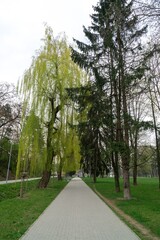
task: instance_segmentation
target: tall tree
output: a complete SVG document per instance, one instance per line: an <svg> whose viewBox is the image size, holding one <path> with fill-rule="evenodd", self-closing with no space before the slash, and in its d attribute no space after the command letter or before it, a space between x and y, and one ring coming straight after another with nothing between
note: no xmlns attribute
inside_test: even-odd
<svg viewBox="0 0 160 240"><path fill-rule="evenodd" d="M43 128L44 140L45 138L46 156L42 179L40 180L39 187L44 189L48 184L51 174L53 159L57 155L56 148L56 142L54 138L61 124L61 115L65 114L65 105L67 102L67 95L65 91L66 87L76 86L78 85L83 74L79 68L71 59L70 54L70 50L67 44L66 36L59 36L55 38L53 35L53 31L50 27L46 27L45 33L44 44L37 53L32 62L31 66L25 73L21 83L20 90L24 97L24 114L27 108L31 109L35 115L39 117L41 127Z"/></svg>
<svg viewBox="0 0 160 240"><path fill-rule="evenodd" d="M96 178L99 174L102 176L106 173L108 173L108 162L105 157L107 156L106 149L106 145L107 143L105 134L106 130L106 124L105 122L108 117L109 119L109 113L105 112L106 105L108 100L102 91L97 90L97 86L94 84L89 84L80 88L72 89L68 89L69 94L73 101L78 104L77 109L79 113L79 123L77 127L78 132L80 140L82 160L81 158L81 165L85 172L89 174L93 177L94 182L96 182Z"/></svg>
<svg viewBox="0 0 160 240"><path fill-rule="evenodd" d="M19 100L18 97L15 86L12 84L4 83L0 83L0 163L1 161L0 174L1 176L6 177L6 172L9 178L14 176L15 178L15 169L17 158L17 152L20 129L20 125L19 123L20 121L21 105ZM7 161L10 159L12 161ZM9 157L10 155L11 153L11 157Z"/></svg>
<svg viewBox="0 0 160 240"><path fill-rule="evenodd" d="M150 109L148 109L149 105L147 98L144 93L142 94L137 94L136 91L140 91L139 90L137 87L135 92L135 88L134 91L134 92L131 97L129 103L130 124L130 129L129 131L130 135L131 155L132 155L131 159L131 163L133 170L133 185L137 185L137 180L138 168L139 164L142 165L142 163L139 163L139 146L141 145L140 140L141 140L141 136L145 131L149 129L149 130L153 129L153 125L152 121L147 121L146 119L148 118Z"/></svg>
<svg viewBox="0 0 160 240"><path fill-rule="evenodd" d="M91 15L92 22L91 26L87 28L84 27L84 33L89 43L83 43L75 39L79 50L72 49L72 56L75 62L84 67L89 71L96 84L97 84L97 89L101 89L101 91L105 91L106 95L111 99L111 106L109 110L112 114L113 123L110 127L115 125L114 122L116 122L115 130L112 130L112 140L116 143L111 145L116 147L116 152L114 148L113 150L115 152L114 161L118 167L117 159L121 158L122 162L124 185L124 199L131 199L130 189L129 176L130 150L129 145L129 116L127 102L127 93L129 88L134 84L136 84L136 79L140 79L141 75L139 73L144 68L140 64L138 56L141 49L140 37L145 33L147 27L140 28L138 24L138 18L132 10L133 5L133 1L119 0L112 1L110 0L100 0L97 6L93 7L95 13ZM135 76L139 74L139 77ZM115 133L113 138L114 131Z"/></svg>
<svg viewBox="0 0 160 240"><path fill-rule="evenodd" d="M6 135L8 134L6 133L10 133L10 135L15 125L17 125L19 121L20 117L21 107L21 103L20 105L19 100L17 94L16 89L14 85L5 83L1 83L0 86L0 137L10 137Z"/></svg>
<svg viewBox="0 0 160 240"><path fill-rule="evenodd" d="M160 89L159 83L160 75L159 60L160 46L159 41L158 41L154 39L152 43L148 43L147 48L147 50L145 56L146 65L148 66L148 71L146 71L145 79L146 83L146 89L148 89L148 97L150 101L152 117L153 119L153 123L155 135L156 154L157 162L158 173L159 181L159 189L160 187L160 155L159 136L159 131L160 133L159 126L159 117L160 103L159 105Z"/></svg>

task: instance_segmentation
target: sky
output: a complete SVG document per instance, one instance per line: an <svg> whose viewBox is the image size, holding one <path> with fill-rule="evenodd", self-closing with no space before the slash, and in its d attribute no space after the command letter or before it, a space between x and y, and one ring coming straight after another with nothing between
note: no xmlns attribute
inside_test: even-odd
<svg viewBox="0 0 160 240"><path fill-rule="evenodd" d="M73 37L79 40L84 40L83 30L82 26L89 26L91 21L89 15L93 12L92 5L96 5L99 0L0 0L0 83L5 82L17 84L18 80L22 78L24 71L29 67L37 49L39 49L42 44L41 39L44 37L45 23L52 28L55 36L64 31L68 37L69 42L71 43Z"/></svg>

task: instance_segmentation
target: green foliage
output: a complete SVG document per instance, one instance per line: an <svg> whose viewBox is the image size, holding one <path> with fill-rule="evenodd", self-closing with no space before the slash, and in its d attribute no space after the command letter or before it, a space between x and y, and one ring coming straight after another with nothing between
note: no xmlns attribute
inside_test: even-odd
<svg viewBox="0 0 160 240"><path fill-rule="evenodd" d="M27 190L25 195L23 199L19 199L20 183L4 185L0 185L0 220L1 218L0 225L0 240L18 240L24 233L33 223L38 217L55 198L68 182L64 181L57 181L55 180L50 182L48 189L37 189L37 181L32 181L27 183Z"/></svg>
<svg viewBox="0 0 160 240"><path fill-rule="evenodd" d="M139 146L138 151L138 170L138 176L149 177L157 177L158 173L157 171L156 154L156 149L154 147L148 146ZM132 165L132 162L131 163Z"/></svg>
<svg viewBox="0 0 160 240"><path fill-rule="evenodd" d="M67 40L65 35L60 35L54 38L52 29L50 27L46 27L45 33L45 37L43 40L44 45L39 50L33 60L30 68L25 73L19 88L20 92L23 93L24 102L23 115L23 128L19 153L18 167L17 172L19 173L22 168L26 170L28 163L28 156L26 159L27 151L29 151L30 161L29 159L31 170L34 169L40 164L44 170L51 172L53 158L55 158L56 164L61 165L62 169L67 158L71 154L73 147L71 149L71 139L75 137L75 132L69 130L68 124L70 123L69 115L71 114L73 106L68 99L66 88L75 87L79 86L81 81L85 79L85 73L72 61L71 56L70 48L68 47ZM74 113L73 111L72 124L75 120ZM78 150L78 146L74 147L74 152ZM75 159L78 153L73 155ZM79 157L73 161L79 161ZM22 164L23 158L25 163ZM29 115L25 113L29 111ZM78 140L74 142L78 144ZM70 157L71 162L72 157ZM28 147L29 144L30 150Z"/></svg>
<svg viewBox="0 0 160 240"><path fill-rule="evenodd" d="M62 116L61 120L61 124L54 137L54 143L56 156L55 158L58 165L58 166L62 167L64 172L71 171L75 171L79 169L80 163L80 157L79 140L76 132L73 126L74 122L76 122L76 118L75 120L76 115L73 111L73 108L67 108L66 106L65 115ZM60 167L57 167L57 171L58 169Z"/></svg>
<svg viewBox="0 0 160 240"><path fill-rule="evenodd" d="M44 168L44 164L46 160L46 151L44 143L44 136L43 136L39 118L35 115L33 111L32 111L24 123L24 127L23 127L19 143L18 166L17 164L17 177L21 177L19 173L25 172L29 172L27 173L31 176L37 176L41 173L43 168Z"/></svg>
<svg viewBox="0 0 160 240"><path fill-rule="evenodd" d="M15 177L16 171L17 160L18 152L18 144L14 143L11 143L9 139L5 137L1 139L0 140L0 177L5 178L6 178L6 175L8 166L9 156L11 148L11 144L12 145L11 160L10 169L10 173L9 177Z"/></svg>
<svg viewBox="0 0 160 240"><path fill-rule="evenodd" d="M108 162L106 158L106 139L105 135L106 131L106 119L109 120L109 114L106 110L107 102L107 98L101 90L97 90L97 86L94 84L87 85L79 88L73 89L68 89L68 93L71 98L77 105L76 109L79 114L77 129L80 141L81 151L81 165L86 173L89 173L95 176L96 178L99 174L104 175L104 173L108 173Z"/></svg>
<svg viewBox="0 0 160 240"><path fill-rule="evenodd" d="M130 116L128 110L128 98L132 93L136 86L138 86L144 74L146 67L141 51L142 50L141 37L146 32L147 26L140 26L138 17L133 9L133 1L119 0L121 1L101 0L93 8L94 12L91 16L91 25L87 28L83 28L84 34L87 39L87 43L84 43L74 39L78 49L72 49L72 57L75 62L87 70L91 77L90 78L91 85L96 92L91 91L90 100L91 108L88 115L87 124L89 125L88 132L92 132L91 138L95 144L95 139L99 142L103 151L103 157L107 152L106 157L112 162L112 166L118 180L118 173L119 159L122 159L122 165L125 183L124 184L128 190L124 191L124 195L130 192L128 179L129 179L130 145L129 140ZM97 148L92 146L90 152L91 152L94 157L94 168L97 167L100 160L97 161L95 155L97 154L91 150ZM99 153L97 159L101 159L100 155ZM86 130L86 137L89 135ZM95 136L97 134L100 138ZM125 196L129 198L131 196Z"/></svg>

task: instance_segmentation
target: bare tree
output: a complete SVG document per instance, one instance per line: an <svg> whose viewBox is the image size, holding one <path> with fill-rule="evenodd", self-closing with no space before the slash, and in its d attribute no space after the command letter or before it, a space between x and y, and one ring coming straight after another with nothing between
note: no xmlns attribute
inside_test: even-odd
<svg viewBox="0 0 160 240"><path fill-rule="evenodd" d="M148 61L147 63L149 68L149 70L146 75L146 85L147 83L149 93L148 96L150 100L151 107L153 120L154 126L155 136L156 154L158 170L159 182L159 189L160 187L160 154L159 135L160 131L159 126L159 121L160 103L160 86L159 82L160 78L160 71L159 62L160 64L159 55L159 50L157 49L151 56Z"/></svg>
<svg viewBox="0 0 160 240"><path fill-rule="evenodd" d="M138 151L140 143L142 132L151 127L152 125L153 124L148 121L148 113L150 109L148 106L149 104L145 94L143 92L140 94L133 94L130 98L128 102L129 109L129 113L131 117L130 126L130 139L131 147L132 155L131 153L132 164L131 164L133 168L133 185L137 185L137 175L139 163L139 156Z"/></svg>
<svg viewBox="0 0 160 240"><path fill-rule="evenodd" d="M133 1L135 2L135 10L138 11L138 15L141 16L141 20L154 20L154 21L158 19L159 21L160 19L160 4L159 0L137 0Z"/></svg>
<svg viewBox="0 0 160 240"><path fill-rule="evenodd" d="M15 87L14 85L5 83L1 83L0 86L0 134L1 138L6 135L10 128L11 130L16 129L15 124L17 127L17 123L19 126L19 121L21 110L21 105L18 98Z"/></svg>

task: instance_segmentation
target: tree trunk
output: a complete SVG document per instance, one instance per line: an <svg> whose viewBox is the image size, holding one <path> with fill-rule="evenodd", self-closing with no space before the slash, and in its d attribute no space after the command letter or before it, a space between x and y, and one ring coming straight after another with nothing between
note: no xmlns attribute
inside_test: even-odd
<svg viewBox="0 0 160 240"><path fill-rule="evenodd" d="M63 166L62 162L62 158L61 157L60 162L57 174L58 174L58 181L61 181L62 179L62 164Z"/></svg>
<svg viewBox="0 0 160 240"><path fill-rule="evenodd" d="M129 132L128 113L127 103L126 94L126 81L124 71L124 65L125 65L123 57L123 42L121 36L121 32L123 28L121 30L121 26L117 28L117 40L119 47L119 60L118 58L119 64L119 75L120 89L122 100L122 117L123 127L123 131L120 137L121 137L122 151L121 149L122 160L124 187L124 199L130 199L131 197L130 189L129 176L129 168L130 158L129 139Z"/></svg>
<svg viewBox="0 0 160 240"><path fill-rule="evenodd" d="M159 150L160 146L159 145L158 132L156 120L155 111L154 106L153 99L150 86L149 84L149 90L151 103L152 113L154 125L155 134L156 144L156 155L157 159L158 173L159 184L158 185L160 190L160 148Z"/></svg>
<svg viewBox="0 0 160 240"><path fill-rule="evenodd" d="M97 157L95 153L94 161L94 165L93 178L93 182L96 183L97 177Z"/></svg>
<svg viewBox="0 0 160 240"><path fill-rule="evenodd" d="M120 192L120 189L119 176L118 161L118 154L116 151L115 156L114 155L112 152L112 165L114 173L115 186L115 190L116 192Z"/></svg>
<svg viewBox="0 0 160 240"><path fill-rule="evenodd" d="M111 95L110 99L111 111L111 144L113 145L114 141L115 143L115 137L116 139L117 144L119 140L119 136L118 129L116 129L116 133L115 135L114 130L113 115L114 115L113 108L113 100L112 98L114 94L115 98L116 106L117 115L117 119L121 118L120 117L120 114L118 96L116 82L114 72L114 68L113 59L112 50L110 50L111 66L110 79L111 77ZM114 173L115 186L115 190L116 192L120 192L119 174L118 163L119 161L117 149L113 149L113 147L112 147L112 151L111 155L112 165ZM114 153L115 151L115 155Z"/></svg>
<svg viewBox="0 0 160 240"><path fill-rule="evenodd" d="M133 173L133 185L135 186L139 185L137 183L137 165L135 161L135 158L134 160Z"/></svg>
<svg viewBox="0 0 160 240"><path fill-rule="evenodd" d="M59 106L58 105L55 109L54 106L54 99L52 98L50 99L52 112L51 119L49 122L47 127L48 127L47 144L47 157L45 166L42 177L39 183L38 187L41 188L46 188L49 182L51 175L51 171L52 167L53 157L55 156L52 144L53 132L53 128L56 117L56 113L57 114L59 110Z"/></svg>
<svg viewBox="0 0 160 240"><path fill-rule="evenodd" d="M136 130L135 140L134 151L134 155L133 170L133 185L136 186L137 186L137 160L138 162L137 151L138 151L137 148L137 141L138 137L137 136L138 134Z"/></svg>
<svg viewBox="0 0 160 240"><path fill-rule="evenodd" d="M97 143L98 145L97 140L96 138L95 148L94 157L93 155L94 159L94 168L93 179L94 183L96 183L97 177L97 164L98 158L97 160L98 156L98 147Z"/></svg>
<svg viewBox="0 0 160 240"><path fill-rule="evenodd" d="M51 175L52 164L54 155L54 153L52 145L52 131L50 129L51 124L49 124L48 128L47 145L47 158L44 171L43 170L43 174L38 186L40 188L46 188L49 182Z"/></svg>
<svg viewBox="0 0 160 240"><path fill-rule="evenodd" d="M115 190L117 193L120 192L120 186L119 179L119 175L116 171L114 174L115 186Z"/></svg>
<svg viewBox="0 0 160 240"><path fill-rule="evenodd" d="M44 170L43 173L43 175L38 185L39 188L46 188L48 185L51 175L51 169L50 171L46 170Z"/></svg>
<svg viewBox="0 0 160 240"><path fill-rule="evenodd" d="M93 179L94 183L96 183L97 177L97 165L98 161L100 161L99 149L98 140L99 142L98 135L98 128L94 128L93 131L93 146L94 150L92 154L93 162Z"/></svg>
<svg viewBox="0 0 160 240"><path fill-rule="evenodd" d="M133 185L136 186L137 186L137 149L134 149L134 153L133 166Z"/></svg>
<svg viewBox="0 0 160 240"><path fill-rule="evenodd" d="M126 114L127 114L127 109L125 97L125 93L123 93L123 105L124 123L124 140L123 145L124 143L124 149L122 149L122 164L123 172L124 190L124 199L131 199L130 185L129 178L129 172L130 154L129 142L128 127L128 122Z"/></svg>
<svg viewBox="0 0 160 240"><path fill-rule="evenodd" d="M129 200L131 199L130 187L129 174L129 168L128 168L125 166L127 165L123 166L123 181L124 195L124 199Z"/></svg>
<svg viewBox="0 0 160 240"><path fill-rule="evenodd" d="M58 181L61 181L62 179L62 171L58 171L57 175L58 173Z"/></svg>
<svg viewBox="0 0 160 240"><path fill-rule="evenodd" d="M93 178L93 182L96 183L97 178L96 177L96 171L94 170Z"/></svg>

